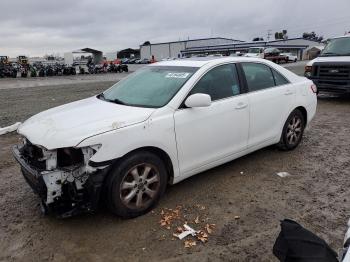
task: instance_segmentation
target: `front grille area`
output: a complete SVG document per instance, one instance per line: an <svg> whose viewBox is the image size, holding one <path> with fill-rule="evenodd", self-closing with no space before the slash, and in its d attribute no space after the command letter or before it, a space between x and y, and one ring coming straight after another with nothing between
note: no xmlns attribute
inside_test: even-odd
<svg viewBox="0 0 350 262"><path fill-rule="evenodd" d="M36 194L37 193L42 199L46 199L47 195L47 189L44 181L42 177L43 176L36 177L38 176L35 176L29 172L24 168L22 168L22 173L25 179L30 186Z"/></svg>
<svg viewBox="0 0 350 262"><path fill-rule="evenodd" d="M41 162L39 159L43 158L43 153L41 148L32 144L29 140L26 140L26 142L24 146L22 147L21 152L22 157L27 161L29 165L36 168L40 170L45 170L46 168L46 162L45 160L41 160Z"/></svg>
<svg viewBox="0 0 350 262"><path fill-rule="evenodd" d="M314 66L313 71L313 76L314 76L320 79L339 80L350 80L350 64L319 64Z"/></svg>

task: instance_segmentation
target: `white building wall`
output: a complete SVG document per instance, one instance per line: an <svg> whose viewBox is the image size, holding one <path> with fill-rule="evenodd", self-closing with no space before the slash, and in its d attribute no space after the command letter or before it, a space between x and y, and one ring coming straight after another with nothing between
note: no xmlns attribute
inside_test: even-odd
<svg viewBox="0 0 350 262"><path fill-rule="evenodd" d="M184 48L193 47L208 46L213 45L228 44L240 42L233 40L229 39L215 38L208 39L190 40L184 41L164 43L156 44L152 44L148 46L140 46L140 53L141 59L147 58L149 59L153 54L156 60L160 61L159 60L172 57L177 57L182 54L180 51L186 49Z"/></svg>
<svg viewBox="0 0 350 262"><path fill-rule="evenodd" d="M170 52L169 57L175 57L177 58L180 54L181 56L181 52L180 51L185 49L186 43L187 42L178 42L174 43L171 43L170 46Z"/></svg>
<svg viewBox="0 0 350 262"><path fill-rule="evenodd" d="M144 58L150 59L151 55L150 49L151 51L151 46L140 46L140 58L142 59L146 59Z"/></svg>
<svg viewBox="0 0 350 262"><path fill-rule="evenodd" d="M238 41L233 40L229 39L214 38L212 39L194 40L189 40L186 45L187 48L193 47L197 47L208 46L226 44L230 44L238 42Z"/></svg>
<svg viewBox="0 0 350 262"><path fill-rule="evenodd" d="M163 44L159 44L153 45L150 47L152 48L151 52L154 56L157 61L160 61L161 59L168 58L170 55L169 48L169 44L167 43Z"/></svg>
<svg viewBox="0 0 350 262"><path fill-rule="evenodd" d="M68 53L64 53L64 64L70 66L72 65L74 60L73 53L71 52L66 52Z"/></svg>

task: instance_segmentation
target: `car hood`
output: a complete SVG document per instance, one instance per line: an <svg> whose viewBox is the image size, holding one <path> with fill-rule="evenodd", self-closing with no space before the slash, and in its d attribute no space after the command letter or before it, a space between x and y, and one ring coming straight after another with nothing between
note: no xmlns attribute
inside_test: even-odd
<svg viewBox="0 0 350 262"><path fill-rule="evenodd" d="M83 140L89 137L105 132L121 128L145 121L156 109L127 106L104 101L94 97L92 97L50 109L42 112L30 118L21 125L18 129L18 133L26 137L31 143L42 146L50 150L58 148L77 146Z"/></svg>
<svg viewBox="0 0 350 262"><path fill-rule="evenodd" d="M350 64L350 56L329 56L325 57L318 57L312 60L307 63L307 66L311 66L316 62L324 63L335 62L349 62Z"/></svg>

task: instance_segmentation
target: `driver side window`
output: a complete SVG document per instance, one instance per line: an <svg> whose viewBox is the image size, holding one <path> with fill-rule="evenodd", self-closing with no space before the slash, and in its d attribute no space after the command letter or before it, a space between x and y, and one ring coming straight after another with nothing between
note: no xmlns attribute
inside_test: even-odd
<svg viewBox="0 0 350 262"><path fill-rule="evenodd" d="M236 66L233 64L227 64L216 67L205 74L196 84L191 91L189 95L198 93L202 93L210 95L212 100L213 101L237 95L240 93L239 83L238 80Z"/></svg>

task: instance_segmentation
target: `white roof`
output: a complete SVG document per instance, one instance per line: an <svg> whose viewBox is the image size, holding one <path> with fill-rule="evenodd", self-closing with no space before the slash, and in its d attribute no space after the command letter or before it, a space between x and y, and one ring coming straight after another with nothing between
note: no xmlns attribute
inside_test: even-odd
<svg viewBox="0 0 350 262"><path fill-rule="evenodd" d="M249 57L192 57L194 58L164 61L151 64L148 66L171 66L194 67L202 68L204 66L209 68L213 66L225 63L233 62L258 62L266 64L273 68L284 75L288 79L292 82L302 81L306 78L298 76L287 69L266 59Z"/></svg>
<svg viewBox="0 0 350 262"><path fill-rule="evenodd" d="M350 37L350 33L346 34L345 35L332 38L332 39L341 38L349 38Z"/></svg>
<svg viewBox="0 0 350 262"><path fill-rule="evenodd" d="M193 58L164 61L159 62L151 64L150 66L174 66L195 67L201 67L207 64L211 64L213 65L228 62L233 62L256 61L260 61L260 59L259 58L239 57L193 57Z"/></svg>

